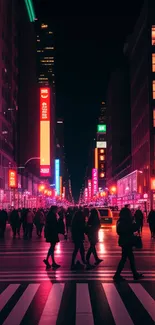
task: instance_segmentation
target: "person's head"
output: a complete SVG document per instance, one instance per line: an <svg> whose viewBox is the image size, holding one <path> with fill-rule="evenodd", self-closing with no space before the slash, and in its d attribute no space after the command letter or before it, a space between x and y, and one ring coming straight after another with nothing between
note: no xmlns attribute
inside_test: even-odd
<svg viewBox="0 0 155 325"><path fill-rule="evenodd" d="M91 219L95 220L99 218L99 213L97 209L93 208L91 211L90 215Z"/></svg>
<svg viewBox="0 0 155 325"><path fill-rule="evenodd" d="M56 214L58 210L57 206L51 206L50 211L51 212L55 214Z"/></svg>
<svg viewBox="0 0 155 325"><path fill-rule="evenodd" d="M119 215L121 219L128 221L132 220L132 215L130 209L126 207L125 207L121 209L120 214L121 215Z"/></svg>

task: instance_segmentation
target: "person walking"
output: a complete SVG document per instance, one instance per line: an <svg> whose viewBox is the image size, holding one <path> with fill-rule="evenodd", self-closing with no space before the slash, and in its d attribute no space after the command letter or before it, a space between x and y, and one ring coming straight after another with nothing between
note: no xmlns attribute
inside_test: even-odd
<svg viewBox="0 0 155 325"><path fill-rule="evenodd" d="M45 218L44 213L42 209L38 209L38 210L35 215L34 222L34 223L36 227L37 236L40 237L41 237L43 228L45 223Z"/></svg>
<svg viewBox="0 0 155 325"><path fill-rule="evenodd" d="M45 239L46 237L46 242L50 243L50 247L48 251L46 259L43 260L47 268L50 268L51 266L49 262L49 258L51 255L52 263L52 268L56 269L60 267L60 265L55 262L55 258L54 253L56 244L59 242L58 229L57 212L57 208L56 206L52 206L50 209L48 214L47 214L45 227L44 231Z"/></svg>
<svg viewBox="0 0 155 325"><path fill-rule="evenodd" d="M26 217L26 230L25 235L27 239L28 236L30 240L32 237L33 226L34 218L34 214L32 210L30 208L27 212Z"/></svg>
<svg viewBox="0 0 155 325"><path fill-rule="evenodd" d="M138 227L138 234L141 235L142 234L143 224L144 217L142 211L141 212L140 208L138 208L135 213L134 216L135 221Z"/></svg>
<svg viewBox="0 0 155 325"><path fill-rule="evenodd" d="M147 221L148 221L151 234L151 238L155 238L155 210L152 209L149 213Z"/></svg>
<svg viewBox="0 0 155 325"><path fill-rule="evenodd" d="M137 224L133 222L131 212L129 208L124 208L120 211L120 215L118 220L117 223L116 230L117 228L117 233L119 236L119 242L118 240L119 245L122 249L122 255L115 274L113 278L116 283L124 279L121 275L121 273L123 269L127 259L128 258L130 262L130 265L134 280L142 279L143 275L143 274L137 272L135 264L135 261L133 252L133 248L134 232L135 232L139 229Z"/></svg>
<svg viewBox="0 0 155 325"><path fill-rule="evenodd" d="M72 238L74 245L74 249L72 254L71 269L72 270L76 269L76 266L75 261L78 251L80 251L81 259L84 265L85 263L86 265L85 257L85 253L84 246L83 241L84 243L85 224L85 221L84 216L82 211L78 210L75 214L72 221L71 230Z"/></svg>
<svg viewBox="0 0 155 325"><path fill-rule="evenodd" d="M6 229L6 224L8 219L8 215L6 211L6 209L5 211L4 209L0 211L0 238L4 238L5 231Z"/></svg>
<svg viewBox="0 0 155 325"><path fill-rule="evenodd" d="M93 208L91 211L88 221L87 226L87 230L88 238L90 245L90 246L86 255L87 267L87 269L91 268L92 266L90 263L90 257L92 253L94 256L95 261L95 265L99 265L103 260L99 258L96 251L96 247L95 247L98 241L98 232L100 228L100 221L99 214L97 210L98 209Z"/></svg>
<svg viewBox="0 0 155 325"><path fill-rule="evenodd" d="M10 218L10 222L13 234L13 238L16 238L17 230L18 230L20 221L19 218L18 210L14 209L13 210L11 213Z"/></svg>

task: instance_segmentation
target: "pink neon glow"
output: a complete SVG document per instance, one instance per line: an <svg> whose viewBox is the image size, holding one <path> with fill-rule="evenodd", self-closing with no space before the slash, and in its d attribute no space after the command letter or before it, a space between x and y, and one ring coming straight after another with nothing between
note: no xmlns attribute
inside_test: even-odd
<svg viewBox="0 0 155 325"><path fill-rule="evenodd" d="M92 168L92 195L96 195L98 191L98 171L95 167L93 170Z"/></svg>
<svg viewBox="0 0 155 325"><path fill-rule="evenodd" d="M91 201L92 191L92 182L90 178L88 181L88 197Z"/></svg>

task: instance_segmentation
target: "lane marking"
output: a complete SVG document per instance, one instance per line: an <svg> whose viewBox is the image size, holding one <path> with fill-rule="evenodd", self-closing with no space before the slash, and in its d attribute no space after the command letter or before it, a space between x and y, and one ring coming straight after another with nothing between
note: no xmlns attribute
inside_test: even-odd
<svg viewBox="0 0 155 325"><path fill-rule="evenodd" d="M4 322L3 325L20 325L21 322L32 301L40 285L41 284L29 284L28 286L13 309L12 310Z"/></svg>
<svg viewBox="0 0 155 325"><path fill-rule="evenodd" d="M60 283L58 284L53 284L53 285L47 299L43 312L38 325L56 325L58 315L62 298L63 293L64 289L64 284Z"/></svg>
<svg viewBox="0 0 155 325"><path fill-rule="evenodd" d="M139 300L146 310L153 320L154 322L155 320L155 301L148 293L139 283L136 284L132 283L134 284L129 284L130 287Z"/></svg>
<svg viewBox="0 0 155 325"><path fill-rule="evenodd" d="M0 295L0 311L2 310L9 300L13 295L19 287L21 285L19 284L10 284Z"/></svg>
<svg viewBox="0 0 155 325"><path fill-rule="evenodd" d="M134 325L134 324L128 313L128 312L124 304L123 303L121 298L114 284L109 283L107 284L102 283L103 288L107 298L111 311L116 325Z"/></svg>
<svg viewBox="0 0 155 325"><path fill-rule="evenodd" d="M88 288L88 284L82 283L76 285L76 325L86 325L84 324L94 325L94 322L92 310L90 299L89 291Z"/></svg>

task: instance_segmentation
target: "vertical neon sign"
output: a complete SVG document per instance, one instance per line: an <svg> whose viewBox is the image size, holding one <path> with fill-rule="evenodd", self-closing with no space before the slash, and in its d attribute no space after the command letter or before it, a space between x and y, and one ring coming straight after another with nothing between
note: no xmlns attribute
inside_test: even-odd
<svg viewBox="0 0 155 325"><path fill-rule="evenodd" d="M95 168L93 168L92 171L92 195L96 195L98 191L98 170Z"/></svg>
<svg viewBox="0 0 155 325"><path fill-rule="evenodd" d="M40 176L46 177L50 176L50 88L40 88Z"/></svg>
<svg viewBox="0 0 155 325"><path fill-rule="evenodd" d="M89 200L91 200L92 194L92 182L90 178L88 181L88 196Z"/></svg>
<svg viewBox="0 0 155 325"><path fill-rule="evenodd" d="M88 188L85 188L84 192L85 202L89 201L88 200Z"/></svg>
<svg viewBox="0 0 155 325"><path fill-rule="evenodd" d="M60 161L61 160L57 159L55 161L55 187L57 195L60 195Z"/></svg>

